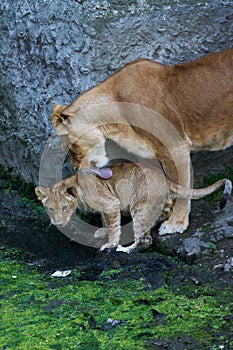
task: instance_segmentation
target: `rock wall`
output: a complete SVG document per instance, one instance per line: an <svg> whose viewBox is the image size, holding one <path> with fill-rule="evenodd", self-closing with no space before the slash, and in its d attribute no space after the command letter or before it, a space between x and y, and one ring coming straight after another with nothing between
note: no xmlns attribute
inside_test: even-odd
<svg viewBox="0 0 233 350"><path fill-rule="evenodd" d="M52 131L49 119L53 103L68 104L81 93L108 76L124 64L139 57L151 58L165 64L179 63L233 46L233 2L225 0L201 1L189 0L105 0L101 1L87 0L41 0L35 1L13 0L3 0L0 5L1 21L0 25L2 45L0 58L1 80L0 150L0 164L22 176L26 182L38 183L38 172L42 151Z"/></svg>

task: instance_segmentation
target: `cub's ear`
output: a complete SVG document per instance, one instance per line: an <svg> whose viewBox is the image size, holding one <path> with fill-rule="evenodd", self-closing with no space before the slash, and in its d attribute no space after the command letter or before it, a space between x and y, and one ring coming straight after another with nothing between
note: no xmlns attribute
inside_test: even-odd
<svg viewBox="0 0 233 350"><path fill-rule="evenodd" d="M76 187L74 186L70 186L72 187L68 187L66 190L67 193L72 196L76 199L78 198L78 192Z"/></svg>
<svg viewBox="0 0 233 350"><path fill-rule="evenodd" d="M63 110L68 106L58 105L60 104L55 104L53 107L53 112L50 117L50 119L52 123L55 128L58 128L59 124L63 123L65 119L62 115Z"/></svg>
<svg viewBox="0 0 233 350"><path fill-rule="evenodd" d="M35 188L35 192L39 200L43 202L43 201L48 195L49 189L45 187L41 187L39 186Z"/></svg>

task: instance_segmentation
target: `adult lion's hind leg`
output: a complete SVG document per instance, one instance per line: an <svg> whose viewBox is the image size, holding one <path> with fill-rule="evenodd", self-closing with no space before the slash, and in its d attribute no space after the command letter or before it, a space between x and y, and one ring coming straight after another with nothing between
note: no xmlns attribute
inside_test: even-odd
<svg viewBox="0 0 233 350"><path fill-rule="evenodd" d="M162 223L159 229L159 235L173 234L178 233L182 233L188 228L189 222L189 215L191 207L191 202L190 200L182 199L178 199L174 207L172 214L169 219Z"/></svg>
<svg viewBox="0 0 233 350"><path fill-rule="evenodd" d="M161 225L159 229L159 235L173 234L178 233L182 233L188 228L189 222L189 215L191 208L191 199L185 199L177 198L172 211L172 215L163 223ZM163 164L164 170L168 177L173 181L177 182L176 178L178 173L178 184L186 188L190 188L191 176L191 166L190 153L186 150L183 149L180 153L179 157L183 158L177 162L176 161L175 167L172 168L170 162L167 164Z"/></svg>

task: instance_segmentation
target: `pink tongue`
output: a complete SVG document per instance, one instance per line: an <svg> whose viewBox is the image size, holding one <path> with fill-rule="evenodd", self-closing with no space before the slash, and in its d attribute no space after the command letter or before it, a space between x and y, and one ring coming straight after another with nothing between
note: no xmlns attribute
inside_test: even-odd
<svg viewBox="0 0 233 350"><path fill-rule="evenodd" d="M100 178L104 179L108 179L112 177L112 170L110 168L104 167L105 168L95 169L94 171Z"/></svg>

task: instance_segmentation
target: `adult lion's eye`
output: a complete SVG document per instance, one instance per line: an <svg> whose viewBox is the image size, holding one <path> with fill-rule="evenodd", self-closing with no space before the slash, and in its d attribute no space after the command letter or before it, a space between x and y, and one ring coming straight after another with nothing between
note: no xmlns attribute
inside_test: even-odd
<svg viewBox="0 0 233 350"><path fill-rule="evenodd" d="M68 206L63 206L62 210L64 211L62 212L66 212L68 208Z"/></svg>

